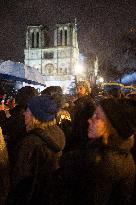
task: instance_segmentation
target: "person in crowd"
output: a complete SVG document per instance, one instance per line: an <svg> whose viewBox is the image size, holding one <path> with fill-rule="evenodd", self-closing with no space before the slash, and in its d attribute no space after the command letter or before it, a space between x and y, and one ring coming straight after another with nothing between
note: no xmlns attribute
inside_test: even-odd
<svg viewBox="0 0 136 205"><path fill-rule="evenodd" d="M114 88L109 89L108 93L107 91L108 97L113 98L119 98L123 97L123 95L121 91L122 90L116 87L112 87Z"/></svg>
<svg viewBox="0 0 136 205"><path fill-rule="evenodd" d="M95 110L95 104L91 97L89 96L85 96L78 99L78 103L75 105L74 110L74 117L72 122L71 135L69 138L69 140L66 145L65 149L66 151L76 149L85 149L86 146L88 142L88 138L87 134L88 130L88 120L93 114Z"/></svg>
<svg viewBox="0 0 136 205"><path fill-rule="evenodd" d="M4 134L5 127L6 125L6 121L7 119L6 114L4 110L0 110L0 126L2 129L2 133Z"/></svg>
<svg viewBox="0 0 136 205"><path fill-rule="evenodd" d="M126 97L135 101L136 103L136 91L132 91L134 92L130 92L130 93L126 95Z"/></svg>
<svg viewBox="0 0 136 205"><path fill-rule="evenodd" d="M6 136L7 145L9 156L11 172L12 172L12 167L13 169L18 153L18 145L26 133L26 129L25 125L24 116L23 114L26 108L28 100L29 100L34 96L38 95L38 94L37 90L34 87L28 86L24 87L23 87L19 90L18 91L16 98L16 104L17 104L14 108L10 110L10 114L11 116L7 119L4 131L4 135Z"/></svg>
<svg viewBox="0 0 136 205"><path fill-rule="evenodd" d="M46 88L41 92L42 95L47 94L51 96L53 96L53 97L55 100L57 104L58 108L58 112L56 114L56 121L58 126L62 129L65 134L66 140L66 146L68 143L69 137L71 134L71 116L69 112L66 107L66 103L65 98L66 98L63 93L62 88L59 86L50 86Z"/></svg>
<svg viewBox="0 0 136 205"><path fill-rule="evenodd" d="M126 98L130 100L129 101L131 105L133 108L133 112L131 118L132 123L133 121L134 127L134 140L135 138L133 149L132 147L131 152L133 156L133 157L136 164L136 100L130 97L131 98Z"/></svg>
<svg viewBox="0 0 136 205"><path fill-rule="evenodd" d="M77 81L76 88L76 93L77 97L74 102L74 106L76 106L79 102L80 104L80 100L82 97L82 104L84 99L86 100L88 96L90 99L91 93L91 88L89 88L89 86L86 81L79 81L78 83Z"/></svg>
<svg viewBox="0 0 136 205"><path fill-rule="evenodd" d="M9 168L9 165L8 154L5 141L3 136L1 126L0 129L0 204L3 205L7 205L7 200L9 192L10 186Z"/></svg>
<svg viewBox="0 0 136 205"><path fill-rule="evenodd" d="M132 110L128 101L123 100L119 99L110 98L100 101L92 117L88 121L89 124L88 129L88 137L90 141L87 148L83 150L76 150L65 154L60 161L61 173L64 183L62 198L63 198L63 205L72 205L77 204L82 205L86 204L87 205L127 205L131 204L131 199L134 187L135 175L135 164L132 156L130 151L133 146L134 142L134 128L133 123L131 119Z"/></svg>
<svg viewBox="0 0 136 205"><path fill-rule="evenodd" d="M12 190L10 200L10 204L15 204L13 205L19 204L23 205L38 204L38 205L43 204L50 204L48 200L50 193L48 193L47 188L51 182L50 181L52 177L53 172L59 167L59 159L61 155L65 145L65 137L63 131L56 125L56 121L55 116L58 111L58 107L56 102L52 96L46 95L42 95L40 96L36 96L31 99L27 104L27 108L24 114L25 116L25 122L27 133L20 144L19 148L19 152L17 158L12 177Z"/></svg>
<svg viewBox="0 0 136 205"><path fill-rule="evenodd" d="M88 120L91 116L95 108L94 102L90 95L90 92L88 84L84 81L79 81L76 86L77 90L77 98L74 102L74 105L71 114L71 134L69 135L68 142L65 147L65 150L68 151L75 149L78 147L83 148L86 144L88 140L87 136L87 132ZM83 120L84 118L84 122L83 124Z"/></svg>
<svg viewBox="0 0 136 205"><path fill-rule="evenodd" d="M88 85L86 81L78 81L76 85L76 88L77 98L79 98L90 94L90 90Z"/></svg>
<svg viewBox="0 0 136 205"><path fill-rule="evenodd" d="M92 86L91 92L91 96L94 101L98 104L100 100L104 99L105 97L101 87L99 85L95 84Z"/></svg>
<svg viewBox="0 0 136 205"><path fill-rule="evenodd" d="M65 106L65 98L61 87L59 86L50 86L46 88L41 92L41 95L47 94L48 95L53 96L56 102L59 109L59 113L57 113L57 119L58 123L59 123L61 119L60 120L61 116L61 111L63 111Z"/></svg>
<svg viewBox="0 0 136 205"><path fill-rule="evenodd" d="M71 109L71 118L73 121L75 114L74 115L75 110L75 106L76 106L81 103L80 102L81 100L83 104L84 99L86 100L88 96L90 99L90 92L91 88L90 90L89 87L86 81L78 81L76 84L76 96L72 104ZM82 100L79 99L83 98L82 99Z"/></svg>

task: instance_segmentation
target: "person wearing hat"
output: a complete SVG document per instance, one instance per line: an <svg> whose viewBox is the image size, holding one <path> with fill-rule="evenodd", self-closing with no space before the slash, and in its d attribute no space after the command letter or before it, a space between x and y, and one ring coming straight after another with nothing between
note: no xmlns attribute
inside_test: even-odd
<svg viewBox="0 0 136 205"><path fill-rule="evenodd" d="M27 134L24 138L20 144L20 148L19 153L12 177L13 187L13 191L11 195L10 204L42 204L43 196L44 194L44 201L46 198L46 202L48 205L48 200L47 200L49 193L46 193L46 188L55 170L59 168L59 159L61 155L65 145L65 137L63 132L56 124L55 115L58 111L58 107L56 102L52 96L46 95L42 95L40 96L36 96L31 99L27 104L27 108L24 114L25 118L25 122Z"/></svg>
<svg viewBox="0 0 136 205"><path fill-rule="evenodd" d="M16 162L16 158L18 155L19 144L26 134L26 129L24 120L24 116L23 114L26 108L28 102L33 96L37 96L38 95L38 91L33 87L29 86L25 86L18 90L18 92L15 98L16 104L16 106L12 109L9 110L9 114L10 114L9 118L7 118L4 129L4 135L6 135L7 144L8 154L9 152L10 168L10 172L12 172L12 170Z"/></svg>
<svg viewBox="0 0 136 205"><path fill-rule="evenodd" d="M65 108L65 97L63 93L62 88L59 86L50 86L46 88L41 92L41 95L47 94L48 95L53 96L53 97L55 100L58 106L59 110L57 113L56 117L57 123L59 126L62 122L62 121L66 119L66 120L71 121L70 114Z"/></svg>
<svg viewBox="0 0 136 205"><path fill-rule="evenodd" d="M92 140L97 148L96 157L98 158L98 162L96 159L97 167L95 171L99 174L98 179L96 179L97 186L95 186L93 191L99 195L93 195L93 200L96 200L96 204L113 204L131 204L131 199L134 187L135 175L135 164L132 156L130 151L134 144L134 132L135 128L134 125L134 121L132 121L132 117L134 112L134 108L128 100L124 99L105 99L100 102L92 118L88 120L89 124L88 131L88 138Z"/></svg>
<svg viewBox="0 0 136 205"><path fill-rule="evenodd" d="M71 115L67 108L66 107L66 97L63 93L63 91L61 87L59 86L50 86L46 88L41 92L41 95L47 94L48 95L53 96L53 97L55 100L58 106L58 111L56 115L56 120L57 124L63 131L65 135L66 140L66 144L65 148L63 151L63 153L66 149L71 132ZM69 103L68 106L69 108Z"/></svg>
<svg viewBox="0 0 136 205"><path fill-rule="evenodd" d="M131 117L133 109L130 105L129 101L125 100L111 98L109 99L105 99L100 102L92 116L88 121L88 134L89 142L87 148L83 150L76 150L72 152L67 153L62 157L60 165L62 172L62 176L65 183L65 200L64 204L75 205L73 204L88 205L127 205L131 204L131 198L133 193L135 177L135 164L132 156L130 151L133 146L134 142L133 129L133 122L131 121Z"/></svg>

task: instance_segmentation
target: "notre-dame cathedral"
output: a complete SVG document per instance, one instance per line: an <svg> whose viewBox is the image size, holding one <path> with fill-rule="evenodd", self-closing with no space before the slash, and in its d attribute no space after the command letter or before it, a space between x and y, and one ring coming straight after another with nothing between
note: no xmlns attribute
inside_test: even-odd
<svg viewBox="0 0 136 205"><path fill-rule="evenodd" d="M41 73L45 81L46 86L54 85L58 85L62 87L64 91L70 86L71 82L75 80L75 67L77 64L79 60L79 51L77 37L77 32L76 23L69 23L65 24L57 24L55 29L54 30L54 45L51 47L48 46L47 32L46 27L42 26L43 25L37 26L29 26L27 27L26 38L26 47L24 50L25 60L25 64L29 66L34 67Z"/></svg>

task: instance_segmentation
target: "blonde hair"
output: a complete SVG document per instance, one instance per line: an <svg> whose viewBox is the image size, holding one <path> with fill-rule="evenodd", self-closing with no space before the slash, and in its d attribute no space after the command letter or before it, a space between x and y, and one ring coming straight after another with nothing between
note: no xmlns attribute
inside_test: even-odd
<svg viewBox="0 0 136 205"><path fill-rule="evenodd" d="M106 123L106 128L105 133L103 137L103 143L105 144L109 144L111 140L112 137L112 139L116 136L120 137L119 136L118 133L114 127L113 127L111 123L107 117L107 115L105 113L104 111Z"/></svg>
<svg viewBox="0 0 136 205"><path fill-rule="evenodd" d="M29 131L33 129L38 128L45 129L51 126L56 125L56 119L54 118L53 120L47 121L48 122L38 120L38 119L33 116L32 119L32 121L30 125L28 126L26 126L26 130Z"/></svg>
<svg viewBox="0 0 136 205"><path fill-rule="evenodd" d="M86 92L85 94L88 95L90 93L90 89L88 83L85 81L78 81L76 85L76 87L81 86L85 88Z"/></svg>
<svg viewBox="0 0 136 205"><path fill-rule="evenodd" d="M110 122L108 123L107 124L107 128L105 136L104 135L103 140L104 144L109 144L111 140L112 139L116 136L119 136L117 132L114 128Z"/></svg>

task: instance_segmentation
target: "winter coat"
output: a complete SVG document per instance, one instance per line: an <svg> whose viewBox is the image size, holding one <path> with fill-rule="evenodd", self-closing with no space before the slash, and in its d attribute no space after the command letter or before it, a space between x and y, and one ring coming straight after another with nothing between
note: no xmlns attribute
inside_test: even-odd
<svg viewBox="0 0 136 205"><path fill-rule="evenodd" d="M7 199L9 192L10 184L9 171L9 167L8 154L5 142L3 137L1 127L0 130L0 205L6 205L7 203Z"/></svg>
<svg viewBox="0 0 136 205"><path fill-rule="evenodd" d="M26 133L26 129L24 120L24 116L23 114L25 110L20 106L18 105L12 110L11 115L7 120L5 128L5 133L7 140L7 147L9 155L10 165L10 167L11 173L16 161L18 154L18 146L23 138L25 137Z"/></svg>
<svg viewBox="0 0 136 205"><path fill-rule="evenodd" d="M95 110L95 104L90 95L86 95L86 96L81 97L77 99L74 103L75 103L75 106L73 112L73 118L72 123L71 136L69 140L69 146L67 150L70 151L76 149L84 149L84 148L88 142L87 132L88 128L88 119L91 118Z"/></svg>
<svg viewBox="0 0 136 205"><path fill-rule="evenodd" d="M102 143L101 139L97 139L97 140L90 144L86 150L80 150L72 151L64 155L61 161L61 175L63 179L64 186L63 190L64 190L62 197L63 201L62 205L76 205L74 204L83 205L126 205L131 204L131 199L133 190L135 175L135 166L134 161L130 152L130 148L132 147L132 143L130 139L123 141L119 144L105 145Z"/></svg>
<svg viewBox="0 0 136 205"><path fill-rule="evenodd" d="M51 179L53 173L59 166L59 159L62 153L65 143L65 137L63 132L58 126L54 125L47 128L43 130L39 128L31 130L24 139L20 145L19 155L15 167L13 174L12 180L13 184L13 190L10 199L10 204L18 205L39 204L37 205L43 204L43 199L48 205L48 194L46 190Z"/></svg>

